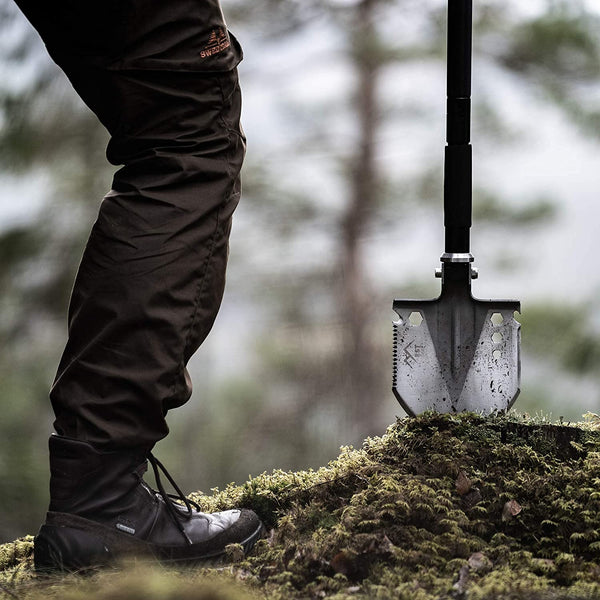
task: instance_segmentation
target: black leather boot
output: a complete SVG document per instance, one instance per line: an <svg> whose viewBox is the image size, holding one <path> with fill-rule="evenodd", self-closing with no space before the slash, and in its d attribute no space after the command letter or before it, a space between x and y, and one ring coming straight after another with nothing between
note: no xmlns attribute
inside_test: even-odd
<svg viewBox="0 0 600 600"><path fill-rule="evenodd" d="M227 544L240 543L248 552L264 530L256 514L250 510L232 510L211 514L200 513L198 506L183 495L159 461L148 452L101 452L86 442L55 435L50 439L50 505L46 520L34 541L34 562L37 571L59 570L74 571L108 564L126 555L154 557L162 561L194 562L222 555ZM157 480L158 492L151 489L142 478L147 468L147 460L151 463ZM166 493L161 482L159 468L165 474L179 495L174 497Z"/></svg>

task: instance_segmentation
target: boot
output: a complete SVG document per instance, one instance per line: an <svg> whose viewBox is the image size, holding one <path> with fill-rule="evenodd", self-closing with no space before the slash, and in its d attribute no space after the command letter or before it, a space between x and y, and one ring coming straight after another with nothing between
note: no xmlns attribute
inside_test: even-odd
<svg viewBox="0 0 600 600"><path fill-rule="evenodd" d="M263 525L255 513L246 509L207 514L200 512L197 504L185 498L159 461L148 452L103 452L85 442L52 434L50 438L50 505L46 520L34 541L34 563L37 571L59 570L75 571L109 564L124 556L149 556L161 561L194 562L223 555L227 544L238 543L248 552L263 532ZM152 490L142 478L148 462L153 466L159 492ZM178 497L166 494L160 477L161 469L178 493Z"/></svg>

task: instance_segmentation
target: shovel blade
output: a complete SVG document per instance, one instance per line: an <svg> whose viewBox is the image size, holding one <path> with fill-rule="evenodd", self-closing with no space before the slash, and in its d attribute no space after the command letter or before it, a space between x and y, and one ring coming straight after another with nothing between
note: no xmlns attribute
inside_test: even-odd
<svg viewBox="0 0 600 600"><path fill-rule="evenodd" d="M434 300L395 300L393 307L399 318L394 324L393 390L396 398L410 416L430 410L442 413L470 411L486 414L507 410L515 402L520 390L520 325L513 316L520 310L520 302L512 300L481 300L473 298L469 293L449 297L445 294Z"/></svg>

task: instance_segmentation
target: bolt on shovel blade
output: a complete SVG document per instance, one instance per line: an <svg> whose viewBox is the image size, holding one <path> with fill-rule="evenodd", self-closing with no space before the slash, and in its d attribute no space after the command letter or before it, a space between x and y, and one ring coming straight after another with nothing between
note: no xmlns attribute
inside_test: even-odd
<svg viewBox="0 0 600 600"><path fill-rule="evenodd" d="M520 392L520 326L513 314L520 311L520 302L512 300L478 300L467 294L443 294L436 300L394 300L393 308L400 318L394 324L393 392L407 414L414 415L430 410L442 413L470 411L486 414L510 408Z"/></svg>

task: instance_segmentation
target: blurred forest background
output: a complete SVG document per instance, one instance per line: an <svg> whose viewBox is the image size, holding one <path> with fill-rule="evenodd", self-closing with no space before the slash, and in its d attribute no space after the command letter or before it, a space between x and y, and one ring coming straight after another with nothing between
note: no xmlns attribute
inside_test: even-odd
<svg viewBox="0 0 600 600"><path fill-rule="evenodd" d="M391 394L391 304L394 297L434 298L440 289L432 274L443 248L442 187L445 105L445 1L428 0L222 0L229 25L243 44L246 57L240 69L245 101L244 124L249 140L243 195L234 226L226 299L211 336L191 362L195 393L189 404L169 415L171 434L157 450L184 490L205 489L275 468L318 467L337 455L339 445L359 445L366 435L378 434L402 412ZM513 297L522 300L523 378L518 410L578 420L585 411L600 410L600 275L597 265L600 110L600 7L597 2L475 0L473 130L475 184L473 250L481 275L473 290L478 297ZM42 43L10 0L0 2L0 542L37 530L47 505L47 439L53 423L47 396L65 339L68 297L82 249L113 172L103 157L107 136L47 56Z"/></svg>

